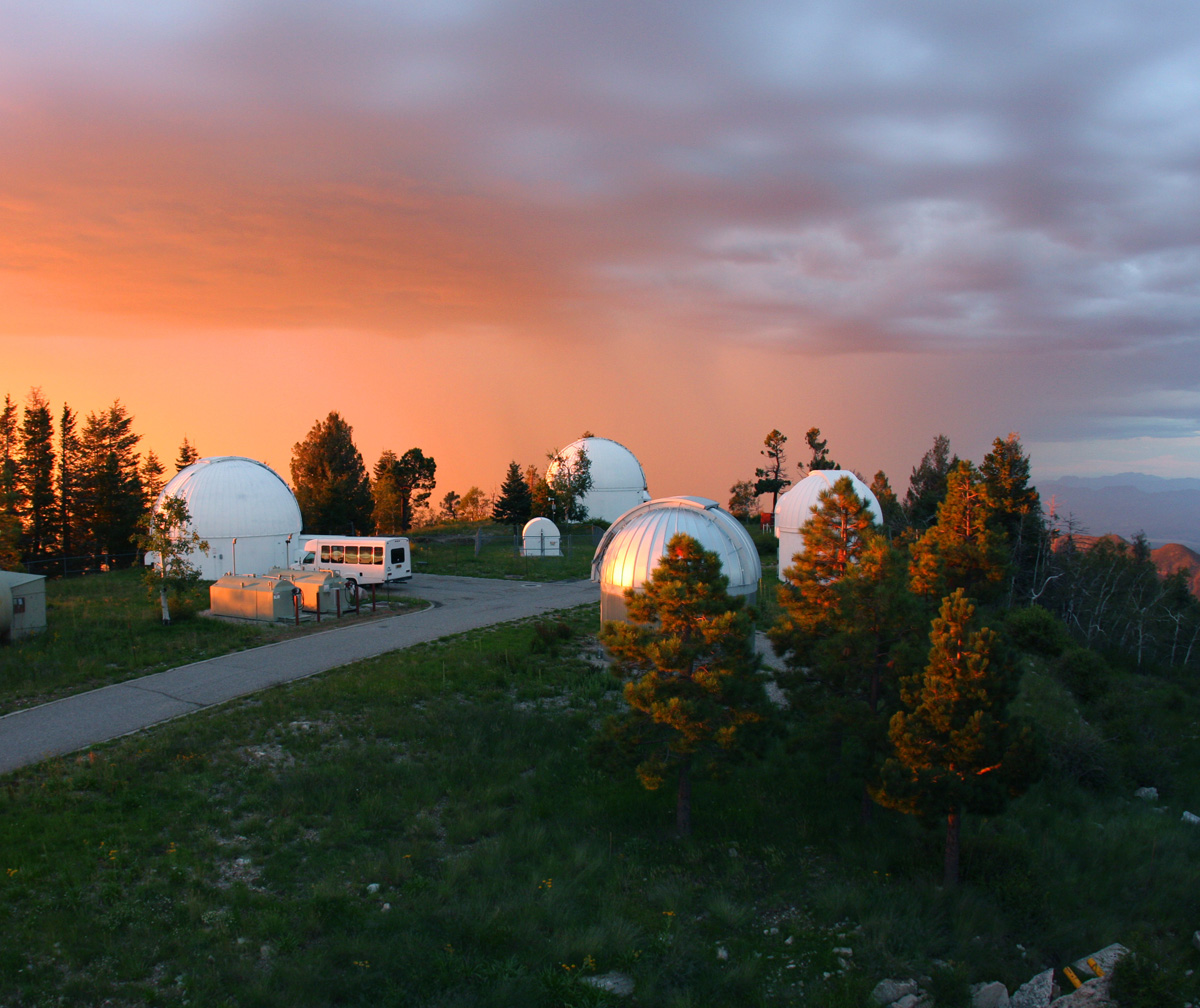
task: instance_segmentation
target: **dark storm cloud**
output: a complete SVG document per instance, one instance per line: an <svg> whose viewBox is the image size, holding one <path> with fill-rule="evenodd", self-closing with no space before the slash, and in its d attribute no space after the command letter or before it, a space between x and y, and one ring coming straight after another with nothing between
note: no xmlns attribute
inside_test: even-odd
<svg viewBox="0 0 1200 1008"><path fill-rule="evenodd" d="M594 3L426 0L408 3L85 3L4 13L1 122L12 157L0 169L9 266L47 271L97 303L121 304L114 291L169 313L375 325L401 314L420 325L495 324L590 338L628 316L712 338L829 353L877 350L1010 353L1030 367L1050 353L1062 371L1060 394L1096 417L1128 418L1173 430L1194 415L1200 291L1200 9L1190 3L1076 2ZM1070 362L1098 352L1123 361L1120 371Z"/></svg>

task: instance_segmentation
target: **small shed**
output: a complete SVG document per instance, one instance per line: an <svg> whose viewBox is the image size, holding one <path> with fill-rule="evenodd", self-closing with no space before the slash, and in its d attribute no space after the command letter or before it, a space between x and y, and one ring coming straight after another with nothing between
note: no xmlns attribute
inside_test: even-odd
<svg viewBox="0 0 1200 1008"><path fill-rule="evenodd" d="M12 571L0 571L0 642L18 639L44 631L47 625L45 581L44 576Z"/></svg>
<svg viewBox="0 0 1200 1008"><path fill-rule="evenodd" d="M300 592L292 582L268 577L225 575L209 586L211 614L252 620L273 621L292 618L295 613L294 597Z"/></svg>
<svg viewBox="0 0 1200 1008"><path fill-rule="evenodd" d="M561 534L554 522L544 517L534 517L523 527L521 555L531 557L562 556L561 545Z"/></svg>
<svg viewBox="0 0 1200 1008"><path fill-rule="evenodd" d="M307 612L334 613L339 612L339 605L344 608L352 604L347 588L346 579L335 572L324 570L302 572L288 569L273 568L269 573L270 577L293 584L300 594L302 610Z"/></svg>

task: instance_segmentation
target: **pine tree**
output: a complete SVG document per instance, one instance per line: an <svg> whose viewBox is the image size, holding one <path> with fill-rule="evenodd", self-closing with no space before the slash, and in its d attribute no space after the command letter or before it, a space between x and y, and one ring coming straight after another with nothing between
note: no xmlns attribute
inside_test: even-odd
<svg viewBox="0 0 1200 1008"><path fill-rule="evenodd" d="M691 780L694 771L710 771L729 760L754 752L770 715L753 647L753 622L741 599L729 596L719 558L682 533L669 540L666 553L640 591L626 591L628 622L608 622L600 634L612 657L614 673L624 681L624 695L630 710L609 719L595 749L602 758L633 763L642 786L654 791L673 773L676 785L676 825L680 836L691 833Z"/></svg>
<svg viewBox="0 0 1200 1008"><path fill-rule="evenodd" d="M331 411L325 420L314 423L304 441L294 444L290 466L293 488L306 531L342 534L368 534L373 530L371 489L362 457L354 443L352 427L335 411Z"/></svg>
<svg viewBox="0 0 1200 1008"><path fill-rule="evenodd" d="M827 440L820 439L821 432L819 428L813 427L806 432L805 439L812 453L808 467L809 472L825 470L836 470L841 467L834 461L828 458Z"/></svg>
<svg viewBox="0 0 1200 1008"><path fill-rule="evenodd" d="M141 470L141 476L146 496L147 509L153 507L165 484L164 476L165 471L155 452L149 450L142 461Z"/></svg>
<svg viewBox="0 0 1200 1008"><path fill-rule="evenodd" d="M18 474L18 487L23 517L27 555L36 557L50 551L56 538L57 524L57 503L54 484L55 470L55 454L53 448L53 417L48 403L39 389L34 388L29 393L20 430L20 458Z"/></svg>
<svg viewBox="0 0 1200 1008"><path fill-rule="evenodd" d="M884 471L879 469L874 476L869 488L879 504L882 516L882 530L891 539L900 536L908 526L904 510Z"/></svg>
<svg viewBox="0 0 1200 1008"><path fill-rule="evenodd" d="M88 413L80 439L80 468L75 513L81 520L80 529L86 537L85 542L93 553L122 553L132 550L139 520L143 512L144 492L139 473L140 458L136 448L141 436L132 430L133 419L118 399L111 406L99 413Z"/></svg>
<svg viewBox="0 0 1200 1008"><path fill-rule="evenodd" d="M962 461L955 466L948 478L946 496L938 508L937 522L912 544L910 571L913 591L930 599L938 599L958 587L978 596L994 595L1007 574L1007 559L1003 546L1003 536L992 526L989 500L980 474L969 461Z"/></svg>
<svg viewBox="0 0 1200 1008"><path fill-rule="evenodd" d="M176 472L181 471L188 466L199 460L200 456L197 450L189 441L188 437L185 435L175 462Z"/></svg>
<svg viewBox="0 0 1200 1008"><path fill-rule="evenodd" d="M6 526L7 534L11 536L14 525L19 539L21 527L20 518L22 503L18 475L20 445L19 441L18 410L10 395L6 394L3 408L0 412L0 514L7 518Z"/></svg>
<svg viewBox="0 0 1200 1008"><path fill-rule="evenodd" d="M960 823L963 811L996 812L1031 780L1032 766L1028 737L1007 722L1005 710L1016 694L1017 672L1002 654L996 633L986 627L975 629L973 604L960 589L943 600L939 616L932 623L928 664L923 673L906 683L903 697L905 708L892 717L888 734L896 754L885 762L875 800L904 813L943 818L946 823L944 883L952 887L958 880Z"/></svg>
<svg viewBox="0 0 1200 1008"><path fill-rule="evenodd" d="M459 509L461 498L455 491L451 490L446 493L440 504L440 515L444 520L452 522L459 519Z"/></svg>
<svg viewBox="0 0 1200 1008"><path fill-rule="evenodd" d="M1038 578L1039 566L1047 559L1049 544L1038 492L1030 483L1031 475L1030 461L1023 449L1017 433L1010 433L1005 439L995 438L991 452L984 457L980 470L990 513L989 520L994 530L1004 538L1010 557L1010 569L1008 604L1013 605L1018 596L1030 597Z"/></svg>
<svg viewBox="0 0 1200 1008"><path fill-rule="evenodd" d="M497 523L512 525L515 535L519 535L522 527L532 516L532 495L526 478L517 462L513 461L509 465L506 476L500 488L499 494L493 506L492 517Z"/></svg>
<svg viewBox="0 0 1200 1008"><path fill-rule="evenodd" d="M788 438L776 429L772 429L764 439L764 449L759 452L768 459L766 467L756 468L755 473L757 480L754 487L756 496L769 493L772 495L771 513L775 512L780 492L792 483L783 475L786 467L786 457L784 446Z"/></svg>
<svg viewBox="0 0 1200 1008"><path fill-rule="evenodd" d="M83 540L80 528L82 517L78 498L81 490L81 446L77 430L76 414L65 403L59 420L57 488L59 529L58 534L59 549L64 556L70 556Z"/></svg>
<svg viewBox="0 0 1200 1008"><path fill-rule="evenodd" d="M946 495L948 474L959 461L956 455L951 457L949 451L949 438L943 434L937 434L931 449L925 453L920 462L912 471L904 506L908 522L913 528L922 529L930 525L936 518L938 506Z"/></svg>

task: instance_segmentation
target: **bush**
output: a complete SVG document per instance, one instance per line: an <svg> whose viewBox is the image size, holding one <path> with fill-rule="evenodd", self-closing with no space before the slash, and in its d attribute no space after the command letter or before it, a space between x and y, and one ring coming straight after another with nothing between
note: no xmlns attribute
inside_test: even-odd
<svg viewBox="0 0 1200 1008"><path fill-rule="evenodd" d="M1112 671L1103 657L1093 651L1083 648L1073 648L1064 652L1054 667L1056 677L1076 698L1085 703L1092 703L1103 697L1109 689L1112 678Z"/></svg>
<svg viewBox="0 0 1200 1008"><path fill-rule="evenodd" d="M1006 614L1004 623L1008 640L1015 646L1025 651L1053 658L1060 656L1070 643L1068 631L1059 618L1043 607L1031 606L1012 610Z"/></svg>
<svg viewBox="0 0 1200 1008"><path fill-rule="evenodd" d="M1173 980L1166 972L1142 955L1130 954L1121 960L1114 968L1111 989L1113 1000L1122 1008L1173 1008L1180 1003Z"/></svg>

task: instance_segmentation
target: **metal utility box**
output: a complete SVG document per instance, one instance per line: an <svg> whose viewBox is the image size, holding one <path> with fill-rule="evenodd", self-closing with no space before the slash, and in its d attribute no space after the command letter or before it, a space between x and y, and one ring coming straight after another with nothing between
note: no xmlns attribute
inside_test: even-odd
<svg viewBox="0 0 1200 1008"><path fill-rule="evenodd" d="M209 590L211 612L216 615L266 621L273 621L293 618L295 613L294 596L298 594L298 588L290 582L268 577L226 575L213 583Z"/></svg>
<svg viewBox="0 0 1200 1008"><path fill-rule="evenodd" d="M306 612L337 613L340 607L344 609L350 606L345 578L333 571L320 571L302 572L288 569L272 568L269 572L270 577L292 583L301 594L301 609Z"/></svg>

